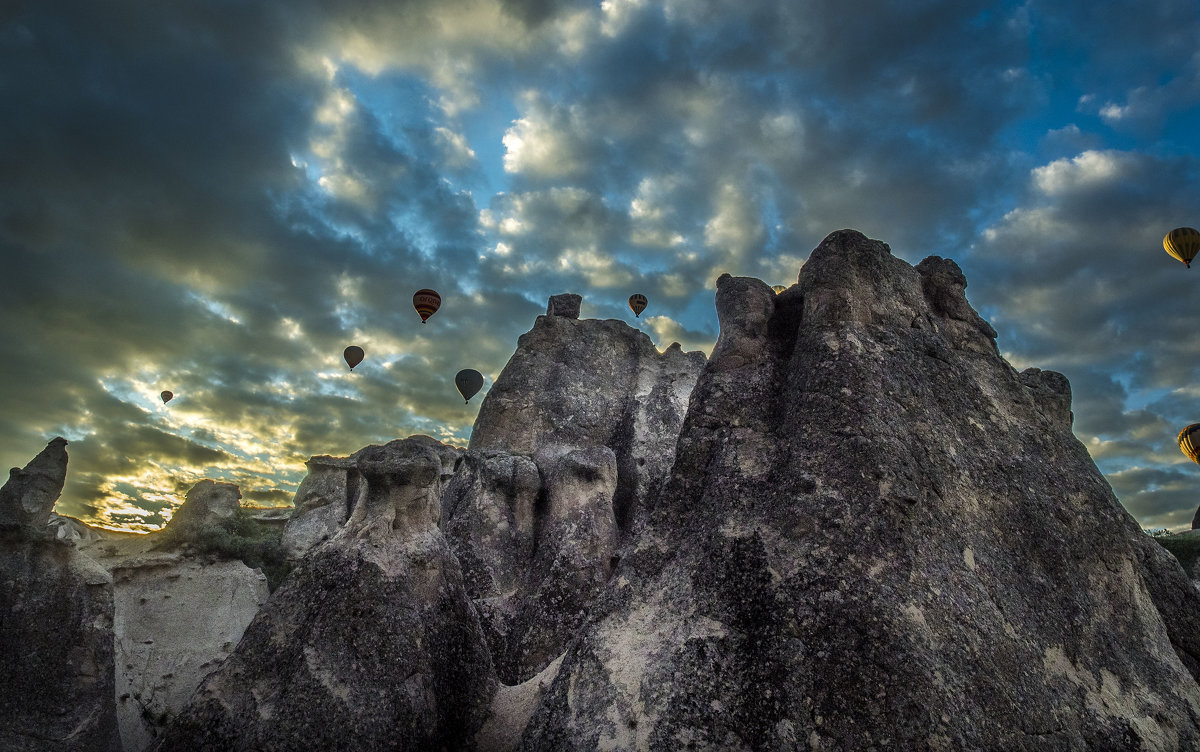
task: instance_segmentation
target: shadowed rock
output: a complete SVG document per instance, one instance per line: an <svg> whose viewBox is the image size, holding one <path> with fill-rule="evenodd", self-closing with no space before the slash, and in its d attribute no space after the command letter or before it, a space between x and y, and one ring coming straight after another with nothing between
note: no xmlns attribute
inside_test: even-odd
<svg viewBox="0 0 1200 752"><path fill-rule="evenodd" d="M338 533L309 552L254 619L233 655L201 687L155 748L160 750L351 749L425 750L460 749L481 728L495 687L487 647L456 560L436 526L439 517L442 459L425 441L399 440L357 452L354 461L365 487Z"/></svg>
<svg viewBox="0 0 1200 752"><path fill-rule="evenodd" d="M16 752L115 752L121 749L114 698L113 585L109 573L76 550L72 542L57 539L48 522L64 483L67 463L66 441L57 437L23 469L14 469L0 493L0 663L0 749Z"/></svg>
<svg viewBox="0 0 1200 752"><path fill-rule="evenodd" d="M652 517L613 577L530 722L521 750L674 749L1183 749L1200 745L1200 689L1195 680L1200 597L1175 562L1124 511L1070 429L1069 390L1062 376L1043 371L1018 374L997 355L990 329L960 297L965 281L951 262L929 258L915 269L856 231L831 234L811 255L794 287L774 298L759 280L722 277L716 293L721 336L691 399L670 481Z"/></svg>
<svg viewBox="0 0 1200 752"><path fill-rule="evenodd" d="M706 358L700 352L684 353L677 345L660 354L647 335L617 320L579 320L558 315L539 316L533 328L519 339L517 349L483 401L474 426L469 449L476 452L499 451L531 457L544 447L572 448L607 445L616 455L618 474L615 508L619 524L627 528L666 475L674 458L674 446L690 394Z"/></svg>
<svg viewBox="0 0 1200 752"><path fill-rule="evenodd" d="M567 294L552 295L549 299L546 315L551 316L560 316L572 319L578 319L579 317L582 299L580 295L567 293Z"/></svg>
<svg viewBox="0 0 1200 752"><path fill-rule="evenodd" d="M68 459L66 451L67 441L57 436L23 468L12 468L9 479L0 490L0 531L16 532L25 537L46 537L51 534L46 529L54 506L64 487Z"/></svg>
<svg viewBox="0 0 1200 752"><path fill-rule="evenodd" d="M175 512L164 529L178 535L187 535L207 526L227 527L235 522L240 506L241 492L236 484L205 479L196 483L188 492L182 505Z"/></svg>

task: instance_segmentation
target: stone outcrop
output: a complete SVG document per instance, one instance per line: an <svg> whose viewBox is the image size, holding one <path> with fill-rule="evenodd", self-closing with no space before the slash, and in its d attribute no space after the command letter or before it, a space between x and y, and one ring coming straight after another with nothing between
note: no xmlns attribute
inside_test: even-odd
<svg viewBox="0 0 1200 752"><path fill-rule="evenodd" d="M549 298L546 315L551 316L560 316L572 319L578 319L580 314L582 299L580 295L567 293L565 294L554 295Z"/></svg>
<svg viewBox="0 0 1200 752"><path fill-rule="evenodd" d="M269 596L265 575L238 561L201 562L172 553L161 553L122 560L113 569L115 603L114 622L117 712L123 748L128 751L143 751L184 706L204 678L232 653L250 622Z"/></svg>
<svg viewBox="0 0 1200 752"><path fill-rule="evenodd" d="M443 461L436 450L422 440L399 440L356 452L354 464L363 486L344 525L331 539L310 550L252 622L232 656L203 683L186 708L155 746L155 750L464 749L483 724L495 689L489 653L473 606L466 593L458 563L438 528Z"/></svg>
<svg viewBox="0 0 1200 752"><path fill-rule="evenodd" d="M46 530L55 503L61 494L65 481L67 465L66 440L57 436L23 468L12 468L9 479L0 490L0 531L19 531L23 537L42 537L48 534Z"/></svg>
<svg viewBox="0 0 1200 752"><path fill-rule="evenodd" d="M628 526L667 474L674 457L674 447L693 386L706 360L701 352L684 353L676 343L660 354L647 335L617 320L580 320L562 315L539 316L531 330L519 338L517 349L484 399L474 426L469 449L476 452L500 451L532 457L546 447L559 451L603 445L614 451L617 463L616 515L620 525Z"/></svg>
<svg viewBox="0 0 1200 752"><path fill-rule="evenodd" d="M646 336L617 321L579 320L579 296L554 296L483 402L468 452L420 436L366 448L347 458L313 457L284 535L295 567L238 638L215 629L205 638L224 661L190 661L191 677L215 668L152 747L158 750L358 749L515 751L652 750L1174 750L1200 747L1200 592L1173 557L1124 511L1071 429L1071 385L1055 371L1012 369L997 352L994 330L968 305L965 276L953 261L931 256L913 267L857 232L841 230L815 248L794 285L777 295L760 280L722 275L715 294L721 332L710 359L672 347L659 354ZM112 583L61 541L28 539L38 520L14 516L5 531L3 575L20 586L0 592L0 614L19 614L18 638L6 628L0 710L0 748L116 749L111 657ZM116 567L119 666L147 665L129 684L129 697L179 698L163 633L198 629L171 620L211 605L168 606L183 579L164 582L155 567L202 579L209 568L163 553ZM35 660L20 651L45 623L72 625L51 642L89 647L53 656L50 636ZM23 700L40 692L53 711L36 715ZM155 721L127 739L127 749L158 730ZM218 623L238 621L252 609L250 600ZM145 710L169 715L176 698ZM214 581L197 590L235 590Z"/></svg>
<svg viewBox="0 0 1200 752"><path fill-rule="evenodd" d="M628 539L669 470L689 396L706 358L700 353L684 353L677 344L660 354L646 335L619 321L578 320L581 297L571 294L551 296L546 315L538 318L482 404L469 449L444 493L442 527L463 567L469 592L479 610L499 679L513 686L539 674L562 653L588 615L590 602L604 589L621 545Z"/></svg>
<svg viewBox="0 0 1200 752"><path fill-rule="evenodd" d="M164 530L185 536L206 526L226 527L232 525L238 514L240 507L241 492L236 484L203 479L196 483L187 493L184 502L175 512Z"/></svg>
<svg viewBox="0 0 1200 752"><path fill-rule="evenodd" d="M336 535L365 491L353 458L340 458L328 456L314 456L306 462L308 473L298 488L293 500L294 512L284 528L282 544L289 558L299 559L311 549Z"/></svg>
<svg viewBox="0 0 1200 752"><path fill-rule="evenodd" d="M57 539L47 526L54 503L62 489L67 461L64 439L55 439L23 469L13 471L0 496L0 659L0 749L16 752L100 752L121 750L115 710L113 659L113 584L108 573L74 548L69 542Z"/></svg>
<svg viewBox="0 0 1200 752"><path fill-rule="evenodd" d="M1071 430L1066 379L1048 372L1016 373L996 352L991 328L966 304L963 277L952 262L932 257L915 268L891 256L886 245L845 230L831 235L811 255L794 286L776 297L760 280L721 277L716 295L721 335L693 396L670 481L650 519L560 666L520 744L521 750L667 749L1182 749L1200 745L1200 688L1195 681L1200 597L1179 568L1125 513Z"/></svg>
<svg viewBox="0 0 1200 752"><path fill-rule="evenodd" d="M282 544L289 557L297 560L314 547L336 535L360 501L367 488L358 469L358 459L363 449L349 457L313 456L306 464L308 474L298 488L293 500L293 512L284 529ZM427 447L437 455L440 467L439 476L442 482L448 481L454 473L463 450L441 443L428 436L417 435L408 437L408 441Z"/></svg>

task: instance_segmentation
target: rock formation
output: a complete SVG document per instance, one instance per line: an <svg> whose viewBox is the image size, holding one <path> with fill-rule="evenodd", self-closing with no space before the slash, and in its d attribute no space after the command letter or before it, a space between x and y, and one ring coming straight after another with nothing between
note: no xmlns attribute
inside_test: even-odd
<svg viewBox="0 0 1200 752"><path fill-rule="evenodd" d="M516 351L484 399L473 429L469 450L477 452L499 451L531 457L540 452L562 453L574 448L606 446L614 452L617 464L616 514L619 524L626 527L669 472L674 456L674 447L693 386L706 360L701 352L684 353L676 343L660 354L647 335L617 320L579 320L568 315L539 315L532 329L520 337ZM549 308L557 311L566 307L555 295Z"/></svg>
<svg viewBox="0 0 1200 752"><path fill-rule="evenodd" d="M206 526L230 526L236 518L240 509L241 492L236 484L205 479L196 483L187 493L184 502L175 512L165 529L179 536L186 536Z"/></svg>
<svg viewBox="0 0 1200 752"><path fill-rule="evenodd" d="M968 305L962 271L951 261L931 256L913 268L858 232L840 230L813 251L794 285L778 295L759 280L721 276L715 294L721 332L710 359L672 347L660 354L646 336L618 321L579 320L579 296L554 296L484 400L467 452L421 436L365 448L347 458L312 457L283 538L296 565L240 637L213 629L187 672L215 668L152 748L159 750L476 750L480 752L618 750L1172 750L1200 748L1200 593L1175 560L1126 514L1071 429L1071 388L1062 374L1032 368L1018 373L998 355L993 329ZM45 528L58 460L53 443L0 498L4 578L20 585L0 592L0 608L24 620L3 632L6 689L0 689L0 749L116 749L112 702L112 583ZM216 577L215 565L164 553L116 566L119 666L147 665L123 685L166 715L182 691L168 683L166 632L187 635L180 613L215 609L185 598L182 577ZM216 524L236 492L214 484L193 491ZM22 651L44 623L69 625L51 641L77 649L54 655L49 637L34 659ZM151 723L125 741L129 752L156 730ZM254 608L246 604L216 623L236 622ZM180 579L167 583L153 571L160 564ZM53 710L31 712L26 694ZM192 524L183 509L172 524Z"/></svg>
<svg viewBox="0 0 1200 752"><path fill-rule="evenodd" d="M23 468L12 468L8 481L0 489L0 530L19 530L24 537L43 537L55 503L60 495L65 481L67 463L66 440L57 436L32 460Z"/></svg>
<svg viewBox="0 0 1200 752"><path fill-rule="evenodd" d="M915 268L893 257L886 245L847 230L830 235L811 255L794 287L777 296L761 281L723 276L717 283L721 336L693 395L669 485L567 656L519 745L524 750L667 749L1182 749L1200 745L1200 686L1196 684L1200 597L1179 568L1125 513L1070 428L1069 389L1061 375L1033 370L1018 374L997 355L992 332L964 300L965 281L953 262L931 257Z"/></svg>
<svg viewBox="0 0 1200 752"><path fill-rule="evenodd" d="M426 441L409 439L364 449L354 455L354 468L363 486L337 535L311 549L253 621L231 657L205 681L188 706L154 748L160 750L277 750L372 749L418 750L463 749L482 725L495 689L488 650L474 608L465 591L458 563L438 528L443 459Z"/></svg>
<svg viewBox="0 0 1200 752"><path fill-rule="evenodd" d="M248 625L269 596L265 576L239 561L204 562L168 552L130 558L114 564L114 624L117 710L123 748L130 752L143 751L184 706L203 679L233 652Z"/></svg>
<svg viewBox="0 0 1200 752"><path fill-rule="evenodd" d="M0 749L16 752L102 752L121 749L115 711L113 657L113 585L108 573L74 548L69 542L56 539L47 524L54 504L64 483L67 462L66 441L57 437L23 469L12 471L9 481L0 492L0 679Z"/></svg>
<svg viewBox="0 0 1200 752"><path fill-rule="evenodd" d="M702 353L684 353L677 344L660 354L646 335L619 321L578 320L581 297L565 294L550 297L547 311L519 341L516 352L481 405L468 451L443 495L443 529L462 565L469 593L478 607L499 679L514 686L539 674L560 655L585 620L591 603L605 587L623 540L631 534L667 475L692 388L706 360Z"/></svg>

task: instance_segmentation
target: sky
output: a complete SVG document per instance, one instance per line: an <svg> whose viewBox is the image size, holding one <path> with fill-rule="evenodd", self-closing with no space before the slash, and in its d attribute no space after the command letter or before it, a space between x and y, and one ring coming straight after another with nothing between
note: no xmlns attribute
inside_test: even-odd
<svg viewBox="0 0 1200 752"><path fill-rule="evenodd" d="M69 439L69 477L56 511L110 528L143 531L159 528L202 477L236 482L249 505L288 505L311 455L340 455L417 432L465 446L481 397L464 406L452 383L456 371L474 367L490 386L552 293L581 293L584 317L623 319L666 346L709 351L716 337L715 278L723 272L791 285L811 250L835 229L859 229L913 264L931 253L956 260L968 276L968 300L997 328L999 349L1014 366L1061 370L1073 384L1074 431L1142 527L1187 528L1200 500L1200 470L1178 451L1175 434L1200 418L1200 330L1191 319L1200 275L1164 254L1161 238L1175 226L1200 226L1200 6L1193 0L1117 0L1096 6L1072 2L745 0L296 0L230 1L19 0L0 4L0 460L22 467L55 435ZM422 326L410 300L421 287L439 290L443 308ZM341 355L353 343L367 359L351 373ZM651 301L640 319L624 303L636 291Z"/></svg>

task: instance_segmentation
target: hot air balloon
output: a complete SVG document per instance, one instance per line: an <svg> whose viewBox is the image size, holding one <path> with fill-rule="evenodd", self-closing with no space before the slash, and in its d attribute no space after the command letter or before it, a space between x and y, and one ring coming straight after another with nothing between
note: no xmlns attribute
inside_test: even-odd
<svg viewBox="0 0 1200 752"><path fill-rule="evenodd" d="M783 285L775 285L771 288L775 293L777 295L785 291L787 287Z"/></svg>
<svg viewBox="0 0 1200 752"><path fill-rule="evenodd" d="M414 294L413 299L413 305L424 323L440 308L441 302L440 296L436 291L429 289L421 289Z"/></svg>
<svg viewBox="0 0 1200 752"><path fill-rule="evenodd" d="M167 390L161 391L160 398L164 404L168 403L174 397L173 392Z"/></svg>
<svg viewBox="0 0 1200 752"><path fill-rule="evenodd" d="M635 317L640 317L640 313L646 308L648 301L645 295L639 294L634 294L629 297L628 303L631 310L635 313Z"/></svg>
<svg viewBox="0 0 1200 752"><path fill-rule="evenodd" d="M1200 430L1200 422L1189 425L1180 432L1177 439L1181 451L1190 459L1200 465Z"/></svg>
<svg viewBox="0 0 1200 752"><path fill-rule="evenodd" d="M465 400L464 404L469 403L470 398L476 394L483 387L484 379L481 373L473 369L465 369L458 372L455 377L455 384L458 390Z"/></svg>
<svg viewBox="0 0 1200 752"><path fill-rule="evenodd" d="M1181 227L1173 230L1166 235L1163 240L1163 248L1169 255L1184 263L1186 267L1190 269L1190 263L1200 250L1200 231L1189 227Z"/></svg>
<svg viewBox="0 0 1200 752"><path fill-rule="evenodd" d="M363 361L365 354L364 350L360 347L352 345L346 348L344 352L344 357L348 365L351 370Z"/></svg>

